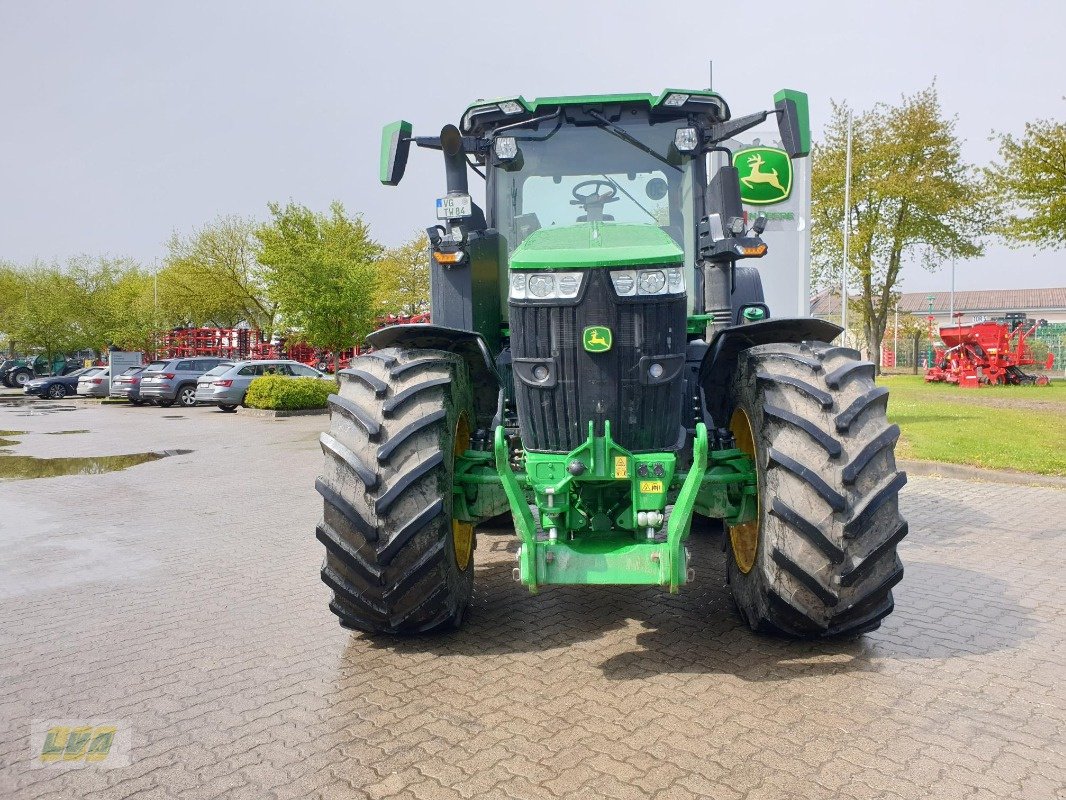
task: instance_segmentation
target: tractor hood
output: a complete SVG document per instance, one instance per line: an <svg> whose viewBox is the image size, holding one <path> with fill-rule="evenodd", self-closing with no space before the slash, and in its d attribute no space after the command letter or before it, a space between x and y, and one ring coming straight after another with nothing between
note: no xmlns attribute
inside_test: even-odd
<svg viewBox="0 0 1066 800"><path fill-rule="evenodd" d="M518 270L640 266L645 265L680 264L684 258L682 250L670 236L655 224L629 224L606 222L586 222L567 226L543 228L532 233L515 249L510 260L510 268Z"/></svg>

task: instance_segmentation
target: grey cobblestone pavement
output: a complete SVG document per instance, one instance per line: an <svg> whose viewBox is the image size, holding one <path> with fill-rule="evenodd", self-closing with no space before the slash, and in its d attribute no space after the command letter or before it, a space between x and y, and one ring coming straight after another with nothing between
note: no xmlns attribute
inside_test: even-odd
<svg viewBox="0 0 1066 800"><path fill-rule="evenodd" d="M913 477L902 502L912 528L900 551L908 572L896 592L897 610L880 630L857 641L811 644L756 637L740 624L727 595L719 536L709 529L692 534L697 582L677 597L651 589L551 589L534 598L510 580L514 543L506 527L478 533L476 600L466 627L460 633L409 641L368 639L342 630L326 610L328 592L316 576L322 553L312 534L320 504L311 487L321 459L315 439L324 418L246 419L207 410L102 407L75 400L75 410L25 416L26 408L0 408L0 428L25 430L15 452L33 455L102 455L169 448L194 451L113 473L1 483L0 501L0 796L23 798L555 798L1034 798L1066 797L1065 491ZM32 724L47 719L117 720L133 737L129 767L32 767ZM87 430L63 437L43 432Z"/></svg>

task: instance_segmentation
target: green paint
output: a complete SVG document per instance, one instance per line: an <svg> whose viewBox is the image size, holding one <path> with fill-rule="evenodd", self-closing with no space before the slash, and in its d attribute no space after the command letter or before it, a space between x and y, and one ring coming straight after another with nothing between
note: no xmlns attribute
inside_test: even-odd
<svg viewBox="0 0 1066 800"><path fill-rule="evenodd" d="M586 351L592 353L600 353L607 352L612 348L613 339L611 330L605 326L589 326L584 329L583 334L583 346Z"/></svg>
<svg viewBox="0 0 1066 800"><path fill-rule="evenodd" d="M532 233L517 247L510 259L510 269L533 270L680 264L684 261L683 252L669 235L655 224L596 222L585 222L567 226L543 228Z"/></svg>
<svg viewBox="0 0 1066 800"><path fill-rule="evenodd" d="M797 158L809 154L811 144L809 114L809 106L808 95L804 92L795 90L783 89L774 94L775 105L782 102L790 102L795 105L799 126L799 136L801 144L801 151Z"/></svg>
<svg viewBox="0 0 1066 800"><path fill-rule="evenodd" d="M732 160L739 173L741 199L747 204L758 205L772 204L786 200L791 192L793 180L793 171L791 159L785 151L767 147L752 147L735 152Z"/></svg>
<svg viewBox="0 0 1066 800"><path fill-rule="evenodd" d="M397 151L400 147L401 140L410 138L413 130L411 123L400 120L384 126L382 132L379 173L379 179L382 184L395 185L399 182L399 178L392 174L392 167Z"/></svg>
<svg viewBox="0 0 1066 800"><path fill-rule="evenodd" d="M728 107L720 95L713 91L694 89L667 89L657 95L645 93L597 94L566 96L543 97L528 101L522 96L475 101L465 109L464 115L473 109L496 105L506 101L518 102L531 114L543 113L552 108L563 106L577 106L586 105L601 106L611 104L634 103L661 111L671 109L662 105L669 94L686 94L692 97L716 98L725 110L724 119L728 119ZM677 109L677 117L687 116L688 112Z"/></svg>
<svg viewBox="0 0 1066 800"><path fill-rule="evenodd" d="M690 532L692 516L697 495L707 469L707 432L705 424L701 422L696 424L696 436L693 442L692 464L679 492L667 526L667 544L664 555L667 559L664 568L668 576L671 593L677 593L679 586L687 580L687 567L683 545Z"/></svg>

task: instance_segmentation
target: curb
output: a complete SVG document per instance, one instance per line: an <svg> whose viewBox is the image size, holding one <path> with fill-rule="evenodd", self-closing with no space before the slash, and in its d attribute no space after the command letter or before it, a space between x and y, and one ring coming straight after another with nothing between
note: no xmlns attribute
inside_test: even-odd
<svg viewBox="0 0 1066 800"><path fill-rule="evenodd" d="M925 476L1007 484L1022 485L1045 488L1066 489L1066 478L1007 470L997 470L937 462L897 459L897 465L906 470L909 475Z"/></svg>
<svg viewBox="0 0 1066 800"><path fill-rule="evenodd" d="M259 418L274 419L298 416L302 416L323 415L328 413L328 408L314 409L282 410L248 408L242 406L235 411L239 415Z"/></svg>

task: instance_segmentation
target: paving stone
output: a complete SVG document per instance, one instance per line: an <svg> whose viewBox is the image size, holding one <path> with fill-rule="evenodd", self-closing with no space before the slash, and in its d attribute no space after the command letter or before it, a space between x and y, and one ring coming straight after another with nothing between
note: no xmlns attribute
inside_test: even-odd
<svg viewBox="0 0 1066 800"><path fill-rule="evenodd" d="M116 454L170 449L193 450L118 473L0 483L0 796L16 798L418 798L805 798L1066 798L1066 677L1062 642L1066 640L1066 490L914 477L901 498L911 532L900 548L907 574L896 591L896 611L879 630L852 642L803 643L755 636L739 621L725 585L720 533L700 524L689 542L699 578L677 596L646 588L549 588L534 597L511 581L514 533L503 527L479 530L474 603L463 631L415 640L373 639L341 630L326 608L328 591L317 578L322 552L312 533L321 506L311 487L320 464L319 418L257 419L195 409L165 415L160 409L78 404L75 411L20 416L24 407L0 409L0 429L25 430L15 451L40 456ZM120 722L132 733L132 763L126 768L31 769L30 734L34 721L62 718ZM76 429L89 433L45 437L44 432Z"/></svg>

